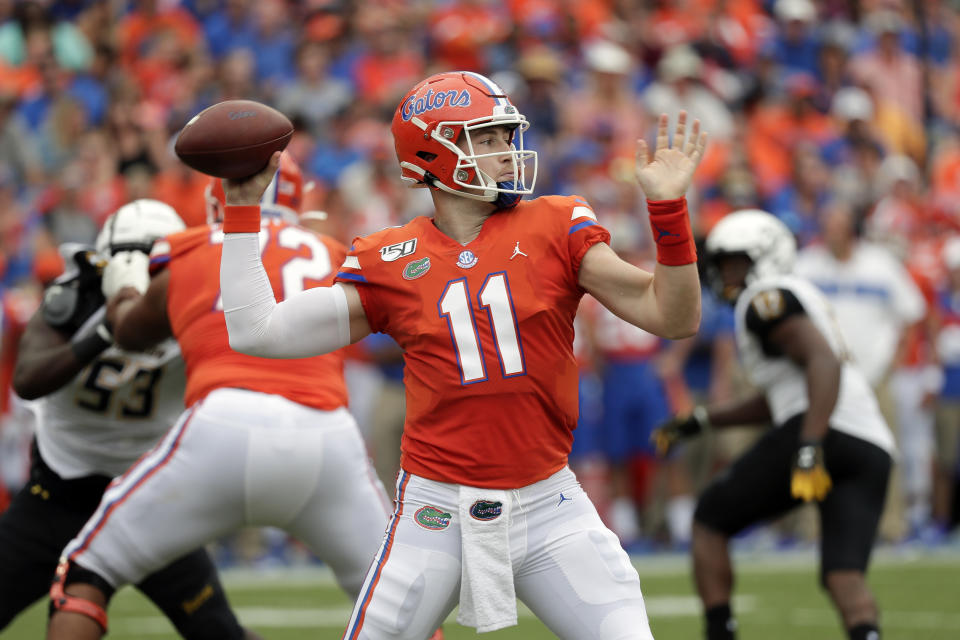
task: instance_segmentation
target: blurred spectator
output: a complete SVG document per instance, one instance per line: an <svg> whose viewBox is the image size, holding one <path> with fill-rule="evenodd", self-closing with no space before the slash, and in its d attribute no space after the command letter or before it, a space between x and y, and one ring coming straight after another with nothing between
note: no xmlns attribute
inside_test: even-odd
<svg viewBox="0 0 960 640"><path fill-rule="evenodd" d="M140 62L144 52L150 49L153 39L166 37L168 33L172 35L180 51L192 50L198 43L202 34L199 25L190 13L176 4L159 0L133 0L133 9L122 18L116 28L116 34L121 62L128 68L136 68Z"/></svg>
<svg viewBox="0 0 960 640"><path fill-rule="evenodd" d="M0 89L0 171L10 171L16 184L20 185L35 184L39 183L43 176L43 171L34 145L29 138L26 124L20 115L15 111L16 101L16 96L10 92Z"/></svg>
<svg viewBox="0 0 960 640"><path fill-rule="evenodd" d="M644 132L647 124L646 113L642 103L632 89L631 77L634 70L635 62L630 53L620 45L606 40L602 40L585 44L583 53L587 74L584 86L567 97L562 106L561 117L562 126L567 135L580 141L593 139L606 145L606 156L598 159L604 165L618 155L632 156L635 142Z"/></svg>
<svg viewBox="0 0 960 640"><path fill-rule="evenodd" d="M949 527L957 467L960 456L960 236L953 236L944 244L942 256L948 272L948 279L937 295L937 310L939 329L936 339L936 352L943 367L944 383L936 411L935 454L933 473L932 519L934 531L945 532Z"/></svg>
<svg viewBox="0 0 960 640"><path fill-rule="evenodd" d="M294 60L296 37L292 27L291 9L284 0L256 0L253 11L256 29L254 42L249 43L249 49L253 54L255 60L256 78L261 86L266 85L267 93L272 95L276 88L291 81L295 77L296 71Z"/></svg>
<svg viewBox="0 0 960 640"><path fill-rule="evenodd" d="M892 155L883 159L878 168L872 185L877 203L867 221L866 228L867 235L874 240L885 244L903 259L908 255L910 242L922 235L934 212L928 206L923 193L920 170L908 156Z"/></svg>
<svg viewBox="0 0 960 640"><path fill-rule="evenodd" d="M894 11L880 10L868 15L866 22L867 26L876 36L877 40L875 49L858 54L850 62L852 76L860 83L870 88L878 101L888 101L900 107L913 122L922 124L924 116L923 91L921 65L914 56L903 50L901 45L900 34L904 27L902 19Z"/></svg>
<svg viewBox="0 0 960 640"><path fill-rule="evenodd" d="M187 227L195 226L207 223L205 204L206 197L205 193L207 185L211 179L207 176L199 173L179 162L173 162L169 168L154 177L151 190L154 198L162 201L173 207L184 221Z"/></svg>
<svg viewBox="0 0 960 640"><path fill-rule="evenodd" d="M254 0L226 0L221 7L214 11L203 20L203 28L207 45L212 56L218 60L234 49L252 47L256 37L256 25L251 13L251 6Z"/></svg>
<svg viewBox="0 0 960 640"><path fill-rule="evenodd" d="M90 245L94 244L98 228L81 205L82 173L78 165L73 164L62 172L56 185L48 189L44 196L38 203L38 207L44 214L46 224L53 237L53 241L57 246L69 242Z"/></svg>
<svg viewBox="0 0 960 640"><path fill-rule="evenodd" d="M658 63L657 70L658 79L645 90L643 96L648 112L652 114L669 113L685 108L690 118L699 119L704 130L708 131L712 145L725 143L733 135L733 119L729 108L711 91L701 83L703 62L690 45L678 45L668 50Z"/></svg>
<svg viewBox="0 0 960 640"><path fill-rule="evenodd" d="M511 27L509 17L500 0L462 0L458 2L442 4L431 11L428 28L431 53L445 69L467 69L489 74L492 67L491 62L505 57L494 50L510 35Z"/></svg>
<svg viewBox="0 0 960 640"><path fill-rule="evenodd" d="M816 284L829 298L851 355L872 385L882 385L898 364L897 356L905 328L923 317L925 305L921 294L900 261L884 247L862 239L860 235L863 226L854 211L845 201L833 200L822 209L822 244L806 247L799 252L795 272Z"/></svg>
<svg viewBox="0 0 960 640"><path fill-rule="evenodd" d="M594 361L602 381L602 415L596 444L609 464L611 502L608 514L609 525L625 546L636 542L642 533L638 509L640 505L647 505L656 461L649 438L655 426L671 415L663 384L659 377L654 357L660 349L661 339L621 320L590 298L584 302L581 311L586 314L584 326L595 355Z"/></svg>
<svg viewBox="0 0 960 640"><path fill-rule="evenodd" d="M820 85L816 101L818 107L823 111L829 110L838 92L850 84L848 67L849 57L849 49L855 36L853 27L849 23L838 21L833 21L824 27L822 33L822 40L818 56L817 75Z"/></svg>
<svg viewBox="0 0 960 640"><path fill-rule="evenodd" d="M816 32L817 10L812 0L777 0L772 7L780 28L778 32L767 45L764 54L779 66L783 73L804 73L816 76L819 66L820 43Z"/></svg>
<svg viewBox="0 0 960 640"><path fill-rule="evenodd" d="M322 43L308 40L301 43L296 53L297 67L297 76L293 81L280 89L276 97L277 108L290 117L301 117L309 132L314 137L327 138L330 119L339 111L346 107L353 99L352 87L347 83L328 74L329 60L328 46Z"/></svg>
<svg viewBox="0 0 960 640"><path fill-rule="evenodd" d="M813 102L816 92L816 81L814 77L804 74L793 74L783 79L785 94L780 100L762 101L749 119L746 130L751 169L757 174L758 187L762 195L768 196L781 190L789 180L794 169L795 147L801 143L822 146L835 139L837 134L829 117L819 112Z"/></svg>
<svg viewBox="0 0 960 640"><path fill-rule="evenodd" d="M361 151L354 146L349 135L349 126L351 122L349 107L334 115L329 128L330 137L326 140L319 141L308 164L308 171L319 180L324 188L330 187L336 184L342 171L355 162L360 162L363 158Z"/></svg>
<svg viewBox="0 0 960 640"><path fill-rule="evenodd" d="M824 206L831 196L829 171L821 159L817 147L810 144L797 144L793 151L791 180L770 198L768 210L784 222L797 238L800 247L806 246L816 239L821 230L820 214Z"/></svg>
<svg viewBox="0 0 960 640"><path fill-rule="evenodd" d="M368 8L358 14L357 28L364 50L356 57L351 70L351 76L358 98L383 108L387 113L391 113L407 88L414 85L424 73L423 56L417 48L408 46L409 31L399 18L400 10L391 11L383 8Z"/></svg>
<svg viewBox="0 0 960 640"><path fill-rule="evenodd" d="M250 50L245 48L240 48L232 51L221 60L218 73L220 94L215 101L231 99L261 99L260 92L256 84L256 70L254 57Z"/></svg>
<svg viewBox="0 0 960 640"><path fill-rule="evenodd" d="M13 66L23 65L27 57L27 42L35 32L47 32L51 40L53 54L59 66L71 70L83 70L89 66L93 53L91 45L84 33L68 20L55 20L41 2L26 0L17 3L14 10L14 19L0 25L0 57Z"/></svg>
<svg viewBox="0 0 960 640"><path fill-rule="evenodd" d="M826 294L835 312L836 319L850 356L876 391L882 414L899 442L901 436L899 411L890 380L903 359L907 328L922 319L926 310L924 298L901 262L885 248L860 239L860 222L851 207L842 201L834 201L824 208L822 223L823 245L811 246L799 252L795 270L797 274L810 280ZM881 535L888 540L900 540L907 533L903 508L904 497L898 470L893 472L887 499L887 507L880 525Z"/></svg>

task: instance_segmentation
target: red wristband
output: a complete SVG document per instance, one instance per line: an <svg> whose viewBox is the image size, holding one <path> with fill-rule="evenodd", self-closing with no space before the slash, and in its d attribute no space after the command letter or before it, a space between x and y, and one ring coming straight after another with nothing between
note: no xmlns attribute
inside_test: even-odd
<svg viewBox="0 0 960 640"><path fill-rule="evenodd" d="M672 266L679 266L696 263L697 259L695 243L691 229L685 198L681 197L677 199L654 201L647 201L650 222L657 248L657 261L663 265Z"/></svg>
<svg viewBox="0 0 960 640"><path fill-rule="evenodd" d="M223 233L260 233L260 205L226 205L224 210Z"/></svg>

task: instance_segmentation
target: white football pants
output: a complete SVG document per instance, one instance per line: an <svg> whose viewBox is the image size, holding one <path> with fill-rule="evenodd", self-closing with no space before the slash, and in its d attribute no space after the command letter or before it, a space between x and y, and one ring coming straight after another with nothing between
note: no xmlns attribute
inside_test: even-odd
<svg viewBox="0 0 960 640"><path fill-rule="evenodd" d="M186 411L168 435L107 489L97 511L65 551L72 561L95 572L116 587L141 581L144 577L190 551L246 525L280 527L303 542L333 570L341 587L355 598L371 560L380 545L389 515L388 498L370 463L355 421L347 410L321 411L292 402L284 397L238 389L218 389Z"/></svg>
<svg viewBox="0 0 960 640"><path fill-rule="evenodd" d="M602 524L594 506L568 467L544 480L511 492L509 532L510 553L517 596L562 640L652 640L637 572L614 534ZM374 562L371 566L343 638L350 640L423 640L429 637L459 602L461 574L461 539L458 509L458 485L433 481L401 471L397 481L397 506ZM424 506L451 516L448 525L428 523L426 528L415 517Z"/></svg>

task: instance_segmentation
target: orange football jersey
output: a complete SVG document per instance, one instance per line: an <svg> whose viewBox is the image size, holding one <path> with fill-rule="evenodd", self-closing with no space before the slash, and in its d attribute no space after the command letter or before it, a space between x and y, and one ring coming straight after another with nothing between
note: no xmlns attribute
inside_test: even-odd
<svg viewBox="0 0 960 640"><path fill-rule="evenodd" d="M220 293L219 278L223 234L220 224L191 228L158 241L151 252L151 270L167 268L171 272L167 300L167 312L173 333L179 343L186 366L187 382L184 404L189 407L216 388L233 387L280 395L299 403L329 411L347 404L347 393L343 375L343 358L339 352L294 361L254 357L239 353L230 349ZM280 300L305 288L332 285L335 266L343 261L346 249L335 241L303 228L274 219L264 218L260 235L262 260L276 297Z"/></svg>
<svg viewBox="0 0 960 640"><path fill-rule="evenodd" d="M577 283L581 257L595 242L609 242L609 236L583 198L550 196L519 204L515 209L491 215L475 240L463 246L436 229L431 218L419 217L407 224L357 239L337 276L338 281L356 285L372 331L388 332L405 351L406 414L401 463L406 471L431 479L490 488L515 488L539 481L565 466L578 416L578 367L573 352L573 320L583 291Z"/></svg>

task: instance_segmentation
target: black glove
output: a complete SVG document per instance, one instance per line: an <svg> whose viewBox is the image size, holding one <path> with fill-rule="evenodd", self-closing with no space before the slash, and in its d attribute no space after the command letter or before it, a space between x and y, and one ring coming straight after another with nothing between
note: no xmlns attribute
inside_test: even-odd
<svg viewBox="0 0 960 640"><path fill-rule="evenodd" d="M659 457L665 457L679 441L696 436L709 427L709 421L705 407L696 406L690 414L675 417L659 425L653 432L650 439L656 448L656 452Z"/></svg>
<svg viewBox="0 0 960 640"><path fill-rule="evenodd" d="M57 278L45 291L42 307L44 320L51 326L72 335L105 301L101 289L101 278L105 263L91 248L80 245L62 245L61 250L67 260L67 268L64 274Z"/></svg>
<svg viewBox="0 0 960 640"><path fill-rule="evenodd" d="M831 488L832 482L829 474L825 467L823 447L818 443L801 442L794 459L791 481L791 496L807 502L813 500L820 501L824 499Z"/></svg>

